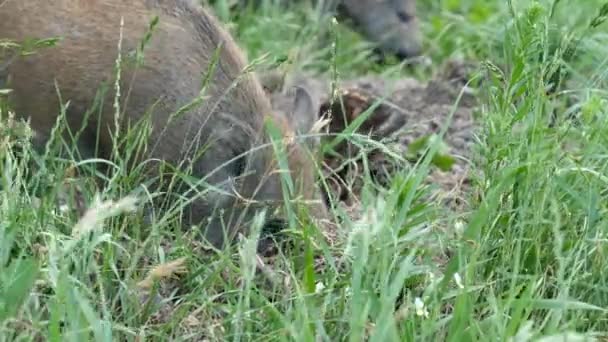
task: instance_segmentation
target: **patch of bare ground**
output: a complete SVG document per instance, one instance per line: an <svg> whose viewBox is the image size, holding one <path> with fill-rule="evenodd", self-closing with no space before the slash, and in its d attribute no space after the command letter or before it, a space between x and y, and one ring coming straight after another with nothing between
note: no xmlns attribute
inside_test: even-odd
<svg viewBox="0 0 608 342"><path fill-rule="evenodd" d="M300 86L309 90L315 99L321 117L331 112L327 133L338 133L374 105L371 112L356 131L382 143L382 149L370 149L365 151L372 179L380 185L387 185L396 168L402 168L406 164L413 165L417 160L408 153L408 147L425 137L440 133L444 125L448 125L443 141L441 154L450 156L455 163L446 171L432 165L425 183L434 187L430 200L440 204L448 213L457 214L467 211L470 186L470 166L471 148L476 128L473 115L477 105L473 90L466 85L473 71L473 64L452 60L444 64L429 82L424 82L411 78L389 79L378 76L367 76L338 82L336 89L338 97L331 98L330 80L300 75L288 76L281 88L274 84L270 87L273 106L286 113L293 102L291 86ZM360 150L351 143L343 142L335 148L339 155L323 157L325 179L330 185L331 193L355 220L361 215L358 198L362 182L361 171L363 167ZM395 156L408 158L397 161ZM334 232L326 232L331 236L335 236Z"/></svg>

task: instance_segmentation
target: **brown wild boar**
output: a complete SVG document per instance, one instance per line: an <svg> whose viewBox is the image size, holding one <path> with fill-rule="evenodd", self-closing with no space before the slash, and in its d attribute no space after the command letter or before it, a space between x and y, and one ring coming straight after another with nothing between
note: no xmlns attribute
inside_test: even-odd
<svg viewBox="0 0 608 342"><path fill-rule="evenodd" d="M351 18L357 29L373 43L377 44L379 50L383 53L393 54L402 59L420 56L422 45L422 39L416 12L416 0L339 0L338 9Z"/></svg>
<svg viewBox="0 0 608 342"><path fill-rule="evenodd" d="M338 15L351 20L354 27L368 39L371 43L376 45L376 50L382 55L394 55L401 59L413 58L421 55L422 43L422 37L416 12L416 0L313 0L314 5L320 5L324 14ZM259 5L262 0L240 0L239 5ZM290 0L285 3L296 3L304 0ZM219 0L206 0L212 2Z"/></svg>
<svg viewBox="0 0 608 342"><path fill-rule="evenodd" d="M29 119L39 138L35 143L39 146L47 140L60 112L58 89L64 103L70 101L66 114L68 127L74 132L79 130L101 84L113 85L116 79L116 69L119 41L122 61L119 127L123 128L140 120L150 113L152 128L145 155L136 161L162 160L182 169L191 168L192 174L215 187L199 185L195 192L199 197L193 199L184 210L183 223L200 225L209 241L219 247L233 238L237 232L246 232L247 224L257 209L265 207L274 208L283 202L284 197L278 165L264 122L270 119L278 126L285 137L293 136L293 130L283 116L272 112L270 103L254 73L245 73L246 60L231 37L212 15L194 1L182 0L65 0L48 1L28 0L4 0L0 5L0 38L20 42L33 38L61 37L56 46L44 48L10 61L0 61L9 80L5 86L13 90L9 99L18 116ZM314 179L315 173L308 153L295 141L286 139L290 173L296 185L293 195L315 203L311 206L314 217L325 218L327 213ZM86 129L77 143L84 150L92 150L97 141L101 157L109 158L113 147L111 134L115 133L115 91L108 91L100 115L91 115L86 122ZM300 91L292 115L314 115L306 91ZM144 39L146 32L153 32L143 51L143 64L137 65L133 60ZM201 98L201 88L208 69L212 72L209 85ZM157 177L158 167L152 166L146 170ZM216 68L210 67L218 50ZM158 24L150 26L156 16ZM202 100L189 107L195 99ZM121 30L121 16L125 24Z"/></svg>

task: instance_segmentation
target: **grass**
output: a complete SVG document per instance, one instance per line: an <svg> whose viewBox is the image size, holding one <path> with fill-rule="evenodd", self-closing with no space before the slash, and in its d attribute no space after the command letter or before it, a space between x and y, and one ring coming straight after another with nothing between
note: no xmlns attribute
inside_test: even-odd
<svg viewBox="0 0 608 342"><path fill-rule="evenodd" d="M71 160L50 158L72 147L53 140L44 156L35 155L21 126L11 126L7 104L0 101L3 118L0 155L0 339L5 340L280 340L467 341L471 340L552 341L579 341L584 336L608 339L608 276L605 269L608 246L608 95L607 88L608 24L592 21L606 4L601 0L524 1L438 0L418 2L425 35L425 51L434 63L409 71L396 64L370 65L366 43L344 26L334 27L302 5L286 11L269 2L259 10L221 11L237 38L252 59L268 53L272 63L290 62L293 70L304 68L346 77L371 72L395 72L427 79L445 59L464 58L478 62L481 82L479 129L472 166L475 172L468 212L457 215L425 201L425 188L419 184L430 167L427 160L398 172L385 190L367 183L362 196L365 216L356 221L343 214L339 233L344 241L336 246L324 245L315 226L305 223L292 229L290 242L266 269L266 276L257 275L254 239L246 239L229 251L207 253L196 230L180 232L165 212L155 212L144 218L143 203L128 196L143 178L139 170L126 168L129 157L140 145L136 136L124 138L130 152L107 162L113 171L103 190L88 181L81 185L89 199L99 190L100 198L81 219L72 211L58 211L54 201L60 183L70 175ZM91 161L79 163L79 171L90 178L100 176ZM160 304L151 299L140 306L140 296L161 291ZM568 72L558 86L549 87L556 70ZM338 36L337 54L333 57L329 41ZM574 55L569 48L578 40Z"/></svg>

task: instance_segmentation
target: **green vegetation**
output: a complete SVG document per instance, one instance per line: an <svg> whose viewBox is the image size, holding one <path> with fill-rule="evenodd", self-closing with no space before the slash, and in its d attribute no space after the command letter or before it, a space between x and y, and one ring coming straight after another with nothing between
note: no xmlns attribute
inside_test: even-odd
<svg viewBox="0 0 608 342"><path fill-rule="evenodd" d="M61 182L70 172L73 161L51 157L75 150L55 138L41 157L30 149L27 130L10 122L8 103L1 102L0 156L0 340L14 340L207 340L388 341L482 341L495 340L534 341L582 340L583 335L608 338L608 190L608 22L608 3L600 0L506 1L462 0L419 1L419 12L425 37L425 52L433 63L408 69L393 61L382 65L369 64L367 44L344 26L333 24L302 4L286 10L266 0L260 9L228 11L227 1L216 0L216 7L252 60L265 55L269 64L291 63L290 70L305 69L346 77L372 72L392 76L409 74L426 80L446 59L464 58L478 63L480 113L476 123L481 127L471 168L475 170L467 212L455 214L423 200L427 187L420 185L428 172L431 155L416 166L398 171L387 190L367 183L362 195L365 217L354 221L341 212L340 245L326 246L317 228L306 223L292 226L289 242L260 276L256 271L254 238L259 229L228 252L207 251L197 231L179 232L170 211L158 211L144 219L144 196L135 201L127 195L144 179L137 167L127 168L127 161L142 145L138 135L123 137L130 152L105 162L111 171L103 190L87 179L102 176L91 160L78 163L85 198L100 198L81 220L75 212L58 210L55 200ZM161 292L160 303L150 300L141 305L143 288ZM156 265L156 278L179 273L177 280L157 282L147 272ZM330 43L338 39L335 57Z"/></svg>

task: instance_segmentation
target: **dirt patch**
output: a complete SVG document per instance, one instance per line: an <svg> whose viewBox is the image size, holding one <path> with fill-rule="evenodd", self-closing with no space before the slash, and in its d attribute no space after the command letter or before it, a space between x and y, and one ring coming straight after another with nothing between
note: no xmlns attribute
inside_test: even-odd
<svg viewBox="0 0 608 342"><path fill-rule="evenodd" d="M451 60L428 82L422 82L412 78L404 78L392 80L375 76L368 76L339 82L336 91L342 101L331 101L330 82L325 79L297 75L287 79L279 88L275 83L270 88L273 105L276 109L284 112L288 111L293 102L293 96L289 89L295 85L304 87L311 92L319 109L319 116L323 116L331 108L332 115L327 131L331 133L338 133L381 99L369 116L359 127L357 131L383 143L390 153L372 149L365 151L372 177L381 185L386 185L396 167L403 167L403 160L399 163L389 156L407 156L408 146L424 137L440 133L452 115L443 142L443 154L451 156L454 162L450 170L443 171L436 167L432 167L426 182L434 186L433 197L447 208L458 212L466 210L469 180L469 160L476 127L473 119L476 103L473 90L465 86L473 69L473 65ZM356 203L361 181L360 172L363 168L361 161L351 160L361 150L350 143L342 143L335 148L340 156L327 156L324 161L327 168L326 179L331 185L332 197L337 198L357 217ZM407 163L411 164L417 161L410 158Z"/></svg>

